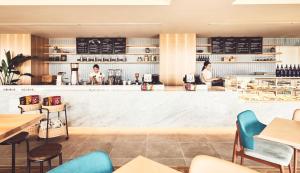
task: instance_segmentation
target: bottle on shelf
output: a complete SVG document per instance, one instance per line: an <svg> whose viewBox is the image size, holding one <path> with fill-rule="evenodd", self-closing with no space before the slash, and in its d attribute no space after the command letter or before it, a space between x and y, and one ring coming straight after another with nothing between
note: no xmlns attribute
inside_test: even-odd
<svg viewBox="0 0 300 173"><path fill-rule="evenodd" d="M293 77L293 71L291 63L288 70L288 75L289 77Z"/></svg>
<svg viewBox="0 0 300 173"><path fill-rule="evenodd" d="M281 77L280 68L279 70L279 65L277 65L276 70L276 77Z"/></svg>
<svg viewBox="0 0 300 173"><path fill-rule="evenodd" d="M287 63L284 70L285 75L283 76L288 77L289 77L289 69Z"/></svg>
<svg viewBox="0 0 300 173"><path fill-rule="evenodd" d="M280 77L285 77L285 72L283 66L284 65L281 65L280 72Z"/></svg>
<svg viewBox="0 0 300 173"><path fill-rule="evenodd" d="M300 77L300 64L298 64L296 75L298 77Z"/></svg>
<svg viewBox="0 0 300 173"><path fill-rule="evenodd" d="M292 75L293 77L297 77L297 72L296 65L295 63L292 71L293 74Z"/></svg>

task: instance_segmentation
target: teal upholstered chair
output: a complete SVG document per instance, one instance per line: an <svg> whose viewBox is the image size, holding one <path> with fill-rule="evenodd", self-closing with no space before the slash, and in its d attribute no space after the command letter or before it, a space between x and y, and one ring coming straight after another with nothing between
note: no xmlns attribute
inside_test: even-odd
<svg viewBox="0 0 300 173"><path fill-rule="evenodd" d="M285 165L289 167L291 173L291 168L290 163L293 153L293 148L289 146L275 142L261 139L256 137L255 136L260 134L265 127L267 126L260 122L259 122L254 112L249 110L242 112L237 116L237 130L235 139L234 143L233 156L232 162L236 162L236 159L239 155L241 158L241 164L243 164L243 159L245 158L260 162L280 169L281 173L283 173Z"/></svg>
<svg viewBox="0 0 300 173"><path fill-rule="evenodd" d="M48 173L111 173L113 172L113 168L112 163L107 153L101 152L93 152L88 154L87 154L74 159L70 161L66 162L62 165L55 168L49 171Z"/></svg>

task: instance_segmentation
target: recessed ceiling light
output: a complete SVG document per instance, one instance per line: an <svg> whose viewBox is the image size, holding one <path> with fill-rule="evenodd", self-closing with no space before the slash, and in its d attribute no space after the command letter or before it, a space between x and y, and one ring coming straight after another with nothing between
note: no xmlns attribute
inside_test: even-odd
<svg viewBox="0 0 300 173"><path fill-rule="evenodd" d="M300 4L300 0L234 0L233 4L236 5L265 5L263 4L268 5L270 5L275 4L273 5L280 4L278 5L283 4L281 5L288 4Z"/></svg>
<svg viewBox="0 0 300 173"><path fill-rule="evenodd" d="M170 4L172 0L0 0L0 5L170 5Z"/></svg>

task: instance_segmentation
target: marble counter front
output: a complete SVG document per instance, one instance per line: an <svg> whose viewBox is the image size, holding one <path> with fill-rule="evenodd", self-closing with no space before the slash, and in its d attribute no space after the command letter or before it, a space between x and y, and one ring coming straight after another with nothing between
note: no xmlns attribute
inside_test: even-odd
<svg viewBox="0 0 300 173"><path fill-rule="evenodd" d="M91 89L87 90L55 89L47 89L20 90L2 90L0 93L0 114L14 113L18 113L17 106L19 102L18 98L25 95L37 94L42 97L49 96L58 95L62 96L64 102L68 102L70 106L68 109L69 115L70 126L75 127L89 127L112 128L205 128L234 127L236 119L238 113L247 109L255 111L259 119L268 124L274 117L291 118L294 110L300 106L299 102L248 102L241 100L236 92L224 91L200 91L196 92L178 91L161 91L149 92L121 90L95 90ZM39 86L34 87L39 88Z"/></svg>

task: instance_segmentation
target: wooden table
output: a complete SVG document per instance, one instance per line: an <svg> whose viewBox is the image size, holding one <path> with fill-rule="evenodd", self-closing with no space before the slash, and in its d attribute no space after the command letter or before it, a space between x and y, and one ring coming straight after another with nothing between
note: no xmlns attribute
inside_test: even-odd
<svg viewBox="0 0 300 173"><path fill-rule="evenodd" d="M115 171L112 173L182 173L178 171L161 164L146 158L141 156L139 156L137 157L126 164Z"/></svg>
<svg viewBox="0 0 300 173"><path fill-rule="evenodd" d="M14 135L19 132L36 123L43 117L41 114L30 115L24 114L15 114L11 115L7 114L0 114L0 142L2 142L11 136Z"/></svg>
<svg viewBox="0 0 300 173"><path fill-rule="evenodd" d="M296 173L297 167L297 149L300 149L300 122L298 121L291 120L279 118L275 118L262 132L258 137L261 138L285 144L294 147L294 173Z"/></svg>

